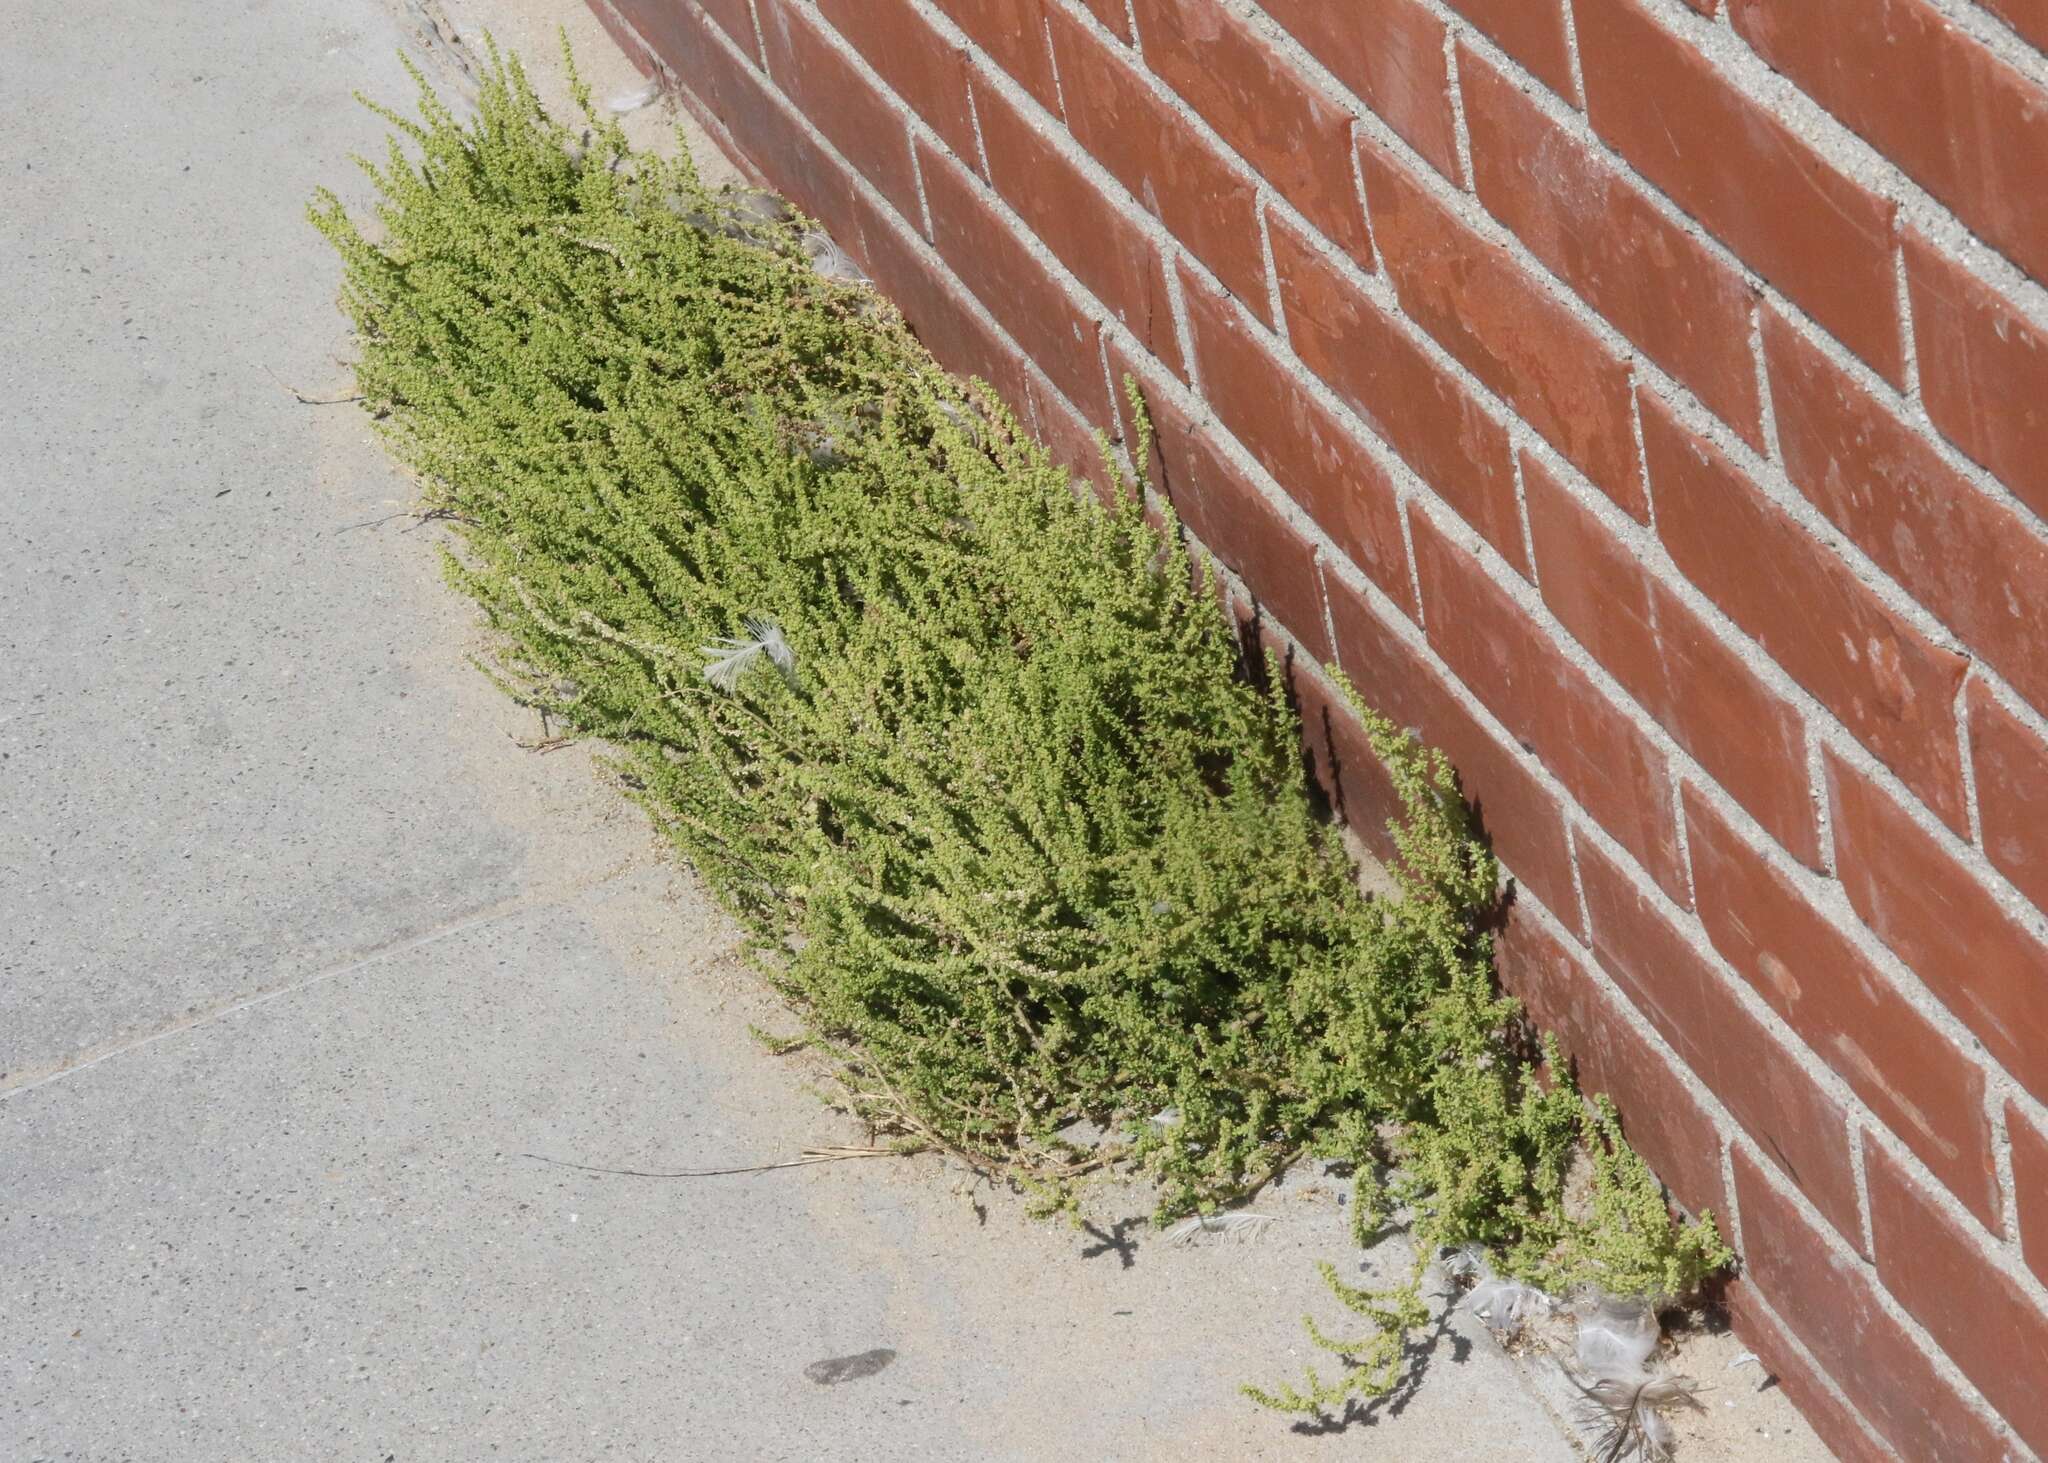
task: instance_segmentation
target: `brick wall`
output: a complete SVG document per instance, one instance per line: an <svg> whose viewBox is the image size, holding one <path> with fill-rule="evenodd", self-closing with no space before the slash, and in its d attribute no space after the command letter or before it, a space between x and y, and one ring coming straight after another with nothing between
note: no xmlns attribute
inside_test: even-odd
<svg viewBox="0 0 2048 1463"><path fill-rule="evenodd" d="M1516 884L1502 975L1564 1039L1589 1086L1616 1094L1633 1137L1685 1205L1722 1215L1745 1260L1729 1301L1741 1330L1845 1458L1982 1459L2048 1449L2048 535L2048 129L2048 4L2040 0L677 0L591 0L647 68L666 67L736 157L826 222L951 367L987 378L1060 454L1088 470L1097 428L1125 437L1117 379L1142 380L1159 433L1150 473L1269 635L1291 647L1320 765L1362 831L1377 829L1387 793L1313 663L1335 661L1381 706L1452 753Z"/></svg>

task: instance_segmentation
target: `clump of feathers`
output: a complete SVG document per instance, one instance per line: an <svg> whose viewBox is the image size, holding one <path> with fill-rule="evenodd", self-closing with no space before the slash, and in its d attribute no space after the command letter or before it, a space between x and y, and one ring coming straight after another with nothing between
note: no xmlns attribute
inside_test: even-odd
<svg viewBox="0 0 2048 1463"><path fill-rule="evenodd" d="M1699 1386L1690 1378L1659 1371L1641 1371L1624 1375L1592 1376L1575 1374L1568 1370L1566 1374L1578 1395L1575 1419L1592 1440L1592 1454L1598 1463L1663 1463L1674 1455L1675 1432L1665 1414L1677 1408L1705 1410L1697 1397Z"/></svg>
<svg viewBox="0 0 2048 1463"><path fill-rule="evenodd" d="M1594 1292L1582 1298L1575 1308L1578 1324L1574 1355L1564 1370L1577 1395L1576 1420L1592 1439L1594 1457L1601 1463L1659 1463L1671 1457L1675 1436L1665 1413L1682 1407L1700 1410L1697 1383L1654 1364L1663 1329L1649 1300Z"/></svg>
<svg viewBox="0 0 2048 1463"><path fill-rule="evenodd" d="M365 407L460 535L446 571L500 636L502 682L612 748L624 785L751 933L761 966L819 1049L842 1063L846 1105L879 1127L1032 1183L1064 1183L1076 1162L1056 1134L1079 1115L1118 1135L1084 1162L1126 1164L1158 1178L1162 1223L1226 1207L1305 1154L1352 1165L1357 1234L1402 1208L1425 1245L1481 1245L1504 1276L1553 1292L1595 1281L1637 1293L1682 1290L1726 1259L1710 1217L1679 1227L1609 1111L1582 1102L1558 1053L1546 1086L1520 1054L1517 1006L1496 991L1488 926L1499 870L1474 833L1449 763L1367 707L1335 671L1401 801L1392 897L1367 899L1305 776L1287 666L1251 663L1166 512L1160 523L1106 451L1107 502L1075 486L991 392L947 377L825 233L765 195L705 190L686 160L637 155L581 85L575 130L546 116L516 61L494 57L468 125L427 93L370 174L381 195L374 238L324 194L313 215L341 255ZM1381 1294L1348 1286L1325 1275L1360 1334L1311 1337L1344 1371L1255 1396L1308 1412L1397 1384L1409 1331L1427 1321L1416 1278ZM1595 1174L1591 1217L1565 1214L1566 1169L1589 1151Z"/></svg>

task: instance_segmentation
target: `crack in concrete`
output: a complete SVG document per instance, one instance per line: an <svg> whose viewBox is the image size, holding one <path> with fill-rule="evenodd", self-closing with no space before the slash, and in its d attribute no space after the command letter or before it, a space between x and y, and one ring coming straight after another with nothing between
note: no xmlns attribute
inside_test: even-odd
<svg viewBox="0 0 2048 1463"><path fill-rule="evenodd" d="M452 937L528 911L567 903L582 894L624 878L634 866L629 863L590 880L569 887L512 896L483 905L427 929L394 937L342 961L272 987L227 999L167 1020L153 1028L100 1041L52 1063L40 1064L0 1077L0 1103L164 1039L360 970Z"/></svg>

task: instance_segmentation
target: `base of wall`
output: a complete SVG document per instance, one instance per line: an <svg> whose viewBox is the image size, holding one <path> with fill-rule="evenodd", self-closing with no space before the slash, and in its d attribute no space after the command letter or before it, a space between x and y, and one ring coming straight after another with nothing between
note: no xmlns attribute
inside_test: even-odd
<svg viewBox="0 0 2048 1463"><path fill-rule="evenodd" d="M1579 141L1584 122L1542 89L1577 86L1574 64L1547 65L1547 0L1508 32L1437 19L1444 6L1384 0L1384 26L1419 25L1457 59L1463 121L1434 115L1292 0L1266 0L1268 17L1300 35L1256 56L1273 26L1206 37L1173 29L1210 0L1139 0L1142 61L1120 0L588 0L636 65L663 78L743 172L818 217L952 371L981 378L1078 474L1101 475L1095 434L1133 441L1120 381L1138 379L1157 437L1146 475L1217 564L1245 634L1287 656L1319 782L1365 844L1384 857L1392 793L1320 667L1337 664L1378 706L1449 753L1516 887L1499 940L1503 981L1565 1045L1586 1089L1614 1095L1631 1137L1685 1208L1719 1216L1746 1261L1726 1305L1742 1335L1842 1457L1994 1458L2048 1445L2048 1403L2006 1383L2013 1356L2048 1360L2048 1307L2014 1244L2035 1107L1993 1097L2016 1086L1948 1009L1971 1009L1870 905L1897 896L1865 826L1926 845L1975 884L1996 881L1980 849L1955 850L1948 781L1966 660L1932 644L1821 545L1825 536L1753 485L1762 424L1752 290L1718 241L1635 197L1618 164ZM1615 350L1661 350L1663 322L1528 250L1471 238L1472 196L1532 234L1541 221L1492 196L1479 145L1542 143L1558 196L1531 189L1530 211L1599 196L1629 240L1654 240L1699 363ZM1925 747L1861 720L1865 691L1833 688L1782 624L1837 612L1900 650L1902 682L1949 721ZM2048 969L2048 949L2016 898L1983 904L1957 942L1997 970ZM1232 85L1298 108L1299 157L1227 128L1228 97L1173 50L1184 41ZM1940 1255L1972 1296L2001 1293L2005 1360L1987 1359L1913 1269L1918 1254ZM1355 179L1320 193L1315 148L1337 133L1358 150L1373 227L1346 214ZM1743 533L1734 548L1683 542L1682 473ZM1304 74L1375 109L1356 125L1295 96ZM2012 1045L1991 1055L2022 1076L2035 1017L2000 1008ZM1661 15L1640 44L1663 48L1666 0L1599 0L1598 10ZM1604 280L1635 266L1567 219ZM1792 587L1750 619L1748 574ZM1825 370L1869 373L1830 342ZM1732 299L1728 350L1705 339Z"/></svg>

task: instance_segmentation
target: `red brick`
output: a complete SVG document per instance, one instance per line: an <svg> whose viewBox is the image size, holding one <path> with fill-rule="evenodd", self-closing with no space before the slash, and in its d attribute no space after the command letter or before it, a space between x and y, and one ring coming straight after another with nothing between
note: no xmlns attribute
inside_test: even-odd
<svg viewBox="0 0 2048 1463"><path fill-rule="evenodd" d="M1831 167L1768 109L1743 97L1695 46L1653 21L1639 0L1574 0L1589 115L1598 133L1681 207L1895 384L1902 380L1903 359L1894 299L1891 222L1896 208Z"/></svg>
<svg viewBox="0 0 2048 1463"><path fill-rule="evenodd" d="M668 46L677 34L674 18L665 25L651 13L659 10L678 11L688 2L709 17L757 66L761 62L761 53L753 15L747 0L640 0L626 0L619 8L628 12L644 12L657 23L653 32L643 28L642 32L673 64L683 58Z"/></svg>
<svg viewBox="0 0 2048 1463"><path fill-rule="evenodd" d="M2048 1283L2048 1133L2022 1110L2018 1102L2009 1098L2004 1106L2010 1142L2016 1197L2016 1226L2026 1262L2036 1275Z"/></svg>
<svg viewBox="0 0 2048 1463"><path fill-rule="evenodd" d="M2039 524L1979 491L1912 429L1883 408L1773 313L1766 319L1765 338L1777 423L1788 475L1805 496L1887 572L2031 699L2048 706L2048 593L2048 543Z"/></svg>
<svg viewBox="0 0 2048 1463"><path fill-rule="evenodd" d="M1661 753L1636 724L1560 653L1555 643L1479 565L1419 511L1410 518L1429 644L1518 741L1562 782L1587 811L1637 856L1674 900L1686 901L1667 766Z"/></svg>
<svg viewBox="0 0 2048 1463"><path fill-rule="evenodd" d="M1042 105L1057 116L1060 110L1059 91L1046 36L1046 12L1041 0L934 0L936 7L950 17L972 41L983 49Z"/></svg>
<svg viewBox="0 0 2048 1463"><path fill-rule="evenodd" d="M1185 379L1160 250L1138 225L1005 98L991 91L979 95L978 107L991 182L1034 234L1175 374Z"/></svg>
<svg viewBox="0 0 2048 1463"><path fill-rule="evenodd" d="M1099 434L1108 432L1107 400L1099 385L1094 398L1098 405L1093 418L1034 373L1027 377L1027 399L1030 410L1028 424L1051 460L1068 470L1075 482L1088 484L1105 507L1115 503L1114 482L1104 457Z"/></svg>
<svg viewBox="0 0 2048 1463"><path fill-rule="evenodd" d="M1937 428L1963 451L1995 474L2038 514L2048 518L2048 333L2035 326L1994 289L1910 231L1904 245L1924 405Z"/></svg>
<svg viewBox="0 0 2048 1463"><path fill-rule="evenodd" d="M1680 569L1954 828L1967 827L1954 703L1968 661L1935 645L1882 603L1831 550L1774 504L1715 449L1688 432L1647 392L1640 397L1643 432L1659 534Z"/></svg>
<svg viewBox="0 0 2048 1463"><path fill-rule="evenodd" d="M1597 958L1660 1034L1850 1244L1859 1245L1860 1226L1845 1112L1806 1070L1799 1055L1785 1046L1738 1000L1730 986L1679 930L1604 853L1582 838L1578 845L1579 865Z"/></svg>
<svg viewBox="0 0 2048 1463"><path fill-rule="evenodd" d="M823 221L866 268L880 291L901 311L925 345L950 370L982 379L1023 419L1030 420L1027 366L1015 348L987 329L953 280L930 262L911 240L916 229L901 217L871 204L775 101L756 72L737 64L699 29L705 22L680 6L665 6L675 24L662 41L664 56L691 58L687 82L704 110L745 148L750 172L791 197L802 209Z"/></svg>
<svg viewBox="0 0 2048 1463"><path fill-rule="evenodd" d="M1337 640L1339 663L1367 703L1445 752L1458 771L1462 791L1502 863L1571 928L1578 925L1567 834L1559 804L1527 768L1465 709L1441 678L1412 646L1385 623L1364 597L1335 575L1325 576L1325 589Z"/></svg>
<svg viewBox="0 0 2048 1463"><path fill-rule="evenodd" d="M1104 392L1097 341L1098 326L1075 306L1044 266L1026 250L1009 224L978 194L965 171L920 141L917 150L938 251L955 273L1064 393L1076 401L1101 399Z"/></svg>
<svg viewBox="0 0 2048 1463"><path fill-rule="evenodd" d="M1839 875L1850 899L1865 922L1985 1044L1993 1057L2036 1096L2048 1095L2048 1002L2042 999L2043 980L2048 974L2048 948L2014 920L1956 858L1868 778L1846 765L1830 748L1826 756Z"/></svg>
<svg viewBox="0 0 2048 1463"><path fill-rule="evenodd" d="M1460 176L1445 50L1445 26L1417 0L1346 0L1341 6L1326 0L1265 0L1263 10L1292 34L1326 68L1443 175L1454 180Z"/></svg>
<svg viewBox="0 0 2048 1463"><path fill-rule="evenodd" d="M663 68L661 60L647 38L624 12L635 8L632 0L621 0L615 5L612 0L587 0L590 10L612 40L628 58L643 77L656 78Z"/></svg>
<svg viewBox="0 0 2048 1463"><path fill-rule="evenodd" d="M1051 12L1055 50L1069 105L1068 124L1076 139L1265 323L1271 323L1254 185L1134 72L1130 58L1060 10Z"/></svg>
<svg viewBox="0 0 2048 1463"><path fill-rule="evenodd" d="M1789 875L1778 872L1693 789L1684 792L1688 839L1700 916L1718 952L1972 1210L1992 1226L1999 1222L2000 1206L1981 1069L1911 1005L1850 939L1802 897Z"/></svg>
<svg viewBox="0 0 2048 1463"><path fill-rule="evenodd" d="M1841 1463L1897 1463L1898 1455L1881 1441L1864 1418L1836 1395L1823 1373L1814 1367L1780 1320L1768 1310L1756 1286L1738 1276L1724 1287L1721 1298L1735 1333L1758 1358L1765 1373L1776 1381Z"/></svg>
<svg viewBox="0 0 2048 1463"><path fill-rule="evenodd" d="M1095 18L1125 44L1131 44L1134 38L1131 30L1128 10L1123 0L1082 0L1086 7Z"/></svg>
<svg viewBox="0 0 2048 1463"><path fill-rule="evenodd" d="M1241 578L1266 609L1322 663L1334 658L1325 626L1314 545L1293 526L1162 391L1147 392L1147 407L1154 434L1154 456L1149 468L1156 486L1173 506L1186 530L1225 566ZM1131 366L1120 357L1113 365L1119 378Z"/></svg>
<svg viewBox="0 0 2048 1463"><path fill-rule="evenodd" d="M1158 360L1126 350L1113 336L1105 336L1104 349L1109 371L1110 400L1116 417L1111 433L1136 462L1137 420L1129 397L1134 382L1148 418L1152 418L1153 440L1151 458L1142 471L1146 481L1163 494L1167 490L1159 475L1164 470L1159 447L1159 413L1171 410L1178 421L1187 421L1187 416L1169 403L1160 405L1166 393Z"/></svg>
<svg viewBox="0 0 2048 1463"><path fill-rule="evenodd" d="M1971 751L1985 854L1992 864L2038 907L2048 911L2048 745L2011 712L2001 706L1981 682L1972 682L1966 696Z"/></svg>
<svg viewBox="0 0 2048 1463"><path fill-rule="evenodd" d="M1219 294L1187 275L1183 287L1205 392L1220 420L1371 580L1412 615L1413 595L1394 485L1363 445L1278 362L1257 330Z"/></svg>
<svg viewBox="0 0 2048 1463"><path fill-rule="evenodd" d="M1797 857L1817 867L1819 854L1815 813L1806 772L1803 723L1796 710L1767 688L1736 652L1722 643L1681 600L1533 459L1523 456L1525 493L1543 598L1560 621L1656 720Z"/></svg>
<svg viewBox="0 0 2048 1463"><path fill-rule="evenodd" d="M2048 1395L2039 1384L2048 1371L2048 1313L2016 1278L1993 1260L1991 1242L1948 1213L1889 1153L1866 1137L1864 1147L1877 1266L1882 1283L1921 1323L2020 1436L2037 1451L2048 1449Z"/></svg>
<svg viewBox="0 0 2048 1463"><path fill-rule="evenodd" d="M1807 1220L1747 1153L1738 1148L1732 1158L1742 1219L1743 1257L1748 1279L1761 1290L1848 1398L1903 1458L1910 1460L1992 1460L2009 1454L1993 1427L1954 1391L1910 1334L1884 1308L1868 1269Z"/></svg>
<svg viewBox="0 0 2048 1463"><path fill-rule="evenodd" d="M1588 304L1754 445L1762 446L1760 402L1748 335L1754 292L1736 270L1652 205L1626 176L1555 123L1518 87L1467 48L1460 50L1459 63L1477 192L1483 205Z"/></svg>
<svg viewBox="0 0 2048 1463"><path fill-rule="evenodd" d="M1289 227L1274 217L1271 235L1291 344L1296 354L1363 417L1368 425L1518 568L1527 569L1507 433L1453 377L1399 330L1394 320Z"/></svg>
<svg viewBox="0 0 2048 1463"><path fill-rule="evenodd" d="M622 7L630 21L639 27L643 11L651 28L641 32L670 66L677 67L683 84L696 99L700 116L722 127L744 153L743 170L782 193L850 245L864 217L852 177L818 148L808 133L773 96L758 70L734 60L726 47L713 39L713 24L692 6L649 2Z"/></svg>
<svg viewBox="0 0 2048 1463"><path fill-rule="evenodd" d="M815 12L786 0L758 0L770 76L778 88L819 131L906 216L915 217L920 209L908 129L902 117L816 29Z"/></svg>
<svg viewBox="0 0 2048 1463"><path fill-rule="evenodd" d="M954 373L984 381L1020 420L1030 420L1030 402L1026 386L1030 369L1019 351L995 332L975 312L957 282L909 241L910 224L861 202L863 220L857 231L859 256L879 291L900 310L920 340L939 362Z"/></svg>
<svg viewBox="0 0 2048 1463"><path fill-rule="evenodd" d="M1503 249L1476 235L1435 199L1384 150L1362 138L1359 151L1374 232L1403 310L1636 519L1649 521L1635 445L1629 362L1607 346Z"/></svg>
<svg viewBox="0 0 2048 1463"><path fill-rule="evenodd" d="M755 13L750 9L749 0L694 0L747 55L758 63L762 58L760 38L757 34ZM671 4L677 4L680 0L667 0Z"/></svg>
<svg viewBox="0 0 2048 1463"><path fill-rule="evenodd" d="M1498 962L1503 986L1522 1001L1532 1023L1540 1030L1557 1034L1583 1093L1610 1095L1621 1114L1627 1139L1686 1210L1695 1215L1707 1210L1724 1221L1728 1213L1720 1169L1720 1141L1713 1122L1662 1054L1630 1022L1621 1003L1568 947L1546 931L1518 900L1511 905L1499 945Z"/></svg>
<svg viewBox="0 0 2048 1463"><path fill-rule="evenodd" d="M1380 863L1389 865L1399 856L1388 827L1403 811L1390 779L1349 705L1314 676L1297 673L1292 682L1302 718L1304 744L1313 776L1326 795L1338 820L1355 833Z"/></svg>
<svg viewBox="0 0 2048 1463"><path fill-rule="evenodd" d="M646 47L680 75L684 85L695 89L698 82L696 62L707 43L699 17L706 16L744 52L752 65L760 65L759 48L748 0L639 0L612 0L607 8L629 25Z"/></svg>
<svg viewBox="0 0 2048 1463"><path fill-rule="evenodd" d="M1350 158L1352 116L1320 93L1248 21L1213 0L1135 0L1145 64L1196 110L1246 161L1319 230L1369 269L1374 259Z"/></svg>
<svg viewBox="0 0 2048 1463"><path fill-rule="evenodd" d="M968 70L964 49L944 39L909 0L819 0L820 13L970 168L978 168L973 119L970 112Z"/></svg>
<svg viewBox="0 0 2048 1463"><path fill-rule="evenodd" d="M1445 0L1554 92L1570 100L1576 100L1563 8L1564 0ZM1460 47L1459 69L1462 80L1468 48Z"/></svg>
<svg viewBox="0 0 2048 1463"><path fill-rule="evenodd" d="M1957 213L1975 232L2037 277L2048 277L2048 191L2041 184L2048 167L2048 93L1922 0L1730 0L1731 21L1757 52Z"/></svg>
<svg viewBox="0 0 2048 1463"><path fill-rule="evenodd" d="M1975 0L1978 4L1994 13L2037 47L2048 48L2048 0Z"/></svg>

